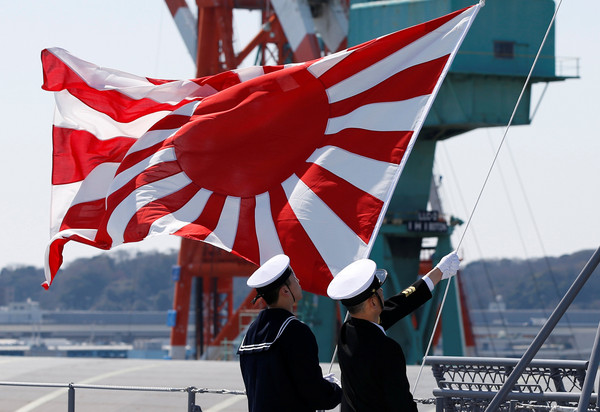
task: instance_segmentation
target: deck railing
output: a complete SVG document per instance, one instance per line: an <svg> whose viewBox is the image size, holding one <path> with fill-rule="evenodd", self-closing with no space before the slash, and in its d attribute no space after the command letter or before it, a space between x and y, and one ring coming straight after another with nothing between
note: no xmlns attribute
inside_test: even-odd
<svg viewBox="0 0 600 412"><path fill-rule="evenodd" d="M54 383L18 382L4 382L0 381L0 386L26 387L41 388L63 388L68 389L67 412L75 412L75 389L96 390L129 391L162 392L174 392L187 393L188 400L187 405L187 412L202 412L201 407L196 404L196 394L208 393L230 395L246 395L245 391L222 389L217 389L197 388L192 386L183 388L159 387L116 386L108 385L93 385L69 383L68 384Z"/></svg>
<svg viewBox="0 0 600 412"><path fill-rule="evenodd" d="M432 391L436 399L436 411L469 412L484 411L519 361L519 359L507 358L489 358L430 356L425 363L431 367L438 386ZM505 401L500 407L499 411L509 411L526 410L530 411L573 410L579 400L588 365L588 361L552 360L539 360L533 359L527 367ZM598 395L593 393L590 400L590 410L598 411Z"/></svg>

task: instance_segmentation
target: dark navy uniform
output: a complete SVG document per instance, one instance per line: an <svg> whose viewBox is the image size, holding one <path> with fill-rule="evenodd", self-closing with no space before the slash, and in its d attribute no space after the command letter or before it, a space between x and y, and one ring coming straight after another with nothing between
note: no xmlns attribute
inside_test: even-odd
<svg viewBox="0 0 600 412"><path fill-rule="evenodd" d="M406 363L404 354L400 345L388 336L376 325L369 321L351 317L342 327L338 342L338 358L342 374L341 378L344 395L341 408L341 412L383 412L388 411L417 412L417 407L410 392L409 384L406 375ZM396 322L416 309L433 296L424 280L419 280L401 293L385 300L383 310L380 316L380 325L386 330L393 326Z"/></svg>
<svg viewBox="0 0 600 412"><path fill-rule="evenodd" d="M319 364L317 343L314 335L307 325L300 321L288 310L277 308L269 308L262 311L251 325L238 351L242 373L248 399L249 412L312 412L318 409L332 409L340 403L342 391L339 386L324 379Z"/></svg>

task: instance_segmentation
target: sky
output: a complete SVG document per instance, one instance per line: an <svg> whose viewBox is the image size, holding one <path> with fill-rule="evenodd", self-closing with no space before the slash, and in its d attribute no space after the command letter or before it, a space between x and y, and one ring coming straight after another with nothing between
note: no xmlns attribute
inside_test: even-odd
<svg viewBox="0 0 600 412"><path fill-rule="evenodd" d="M600 31L595 17L600 14L600 3L596 0L564 0L558 13L556 35L556 56L578 58L580 78L550 84L541 100L543 85L534 86L531 107L540 104L531 125L510 127L488 181L484 182L506 128L481 129L438 143L434 171L442 177L440 189L444 211L471 223L458 228L452 236L466 262L483 258L526 258L561 255L585 249L596 249L600 243L600 139L594 123L600 105L597 98L600 93L600 58L596 52ZM42 267L49 234L51 158L51 130L54 108L54 95L42 90L41 49L60 46L78 57L99 65L153 78L180 79L194 77L194 64L163 0L58 0L50 2L27 0L16 1L0 0L0 36L5 54L0 69L2 79L1 110L3 159L0 163L3 191L0 206L2 229L0 233L0 268L27 265ZM180 239L173 236L161 236L141 242L119 246L115 250L167 251L179 249ZM243 12L235 15L236 45L240 50L258 28L257 16ZM71 241L64 250L65 263L106 252Z"/></svg>

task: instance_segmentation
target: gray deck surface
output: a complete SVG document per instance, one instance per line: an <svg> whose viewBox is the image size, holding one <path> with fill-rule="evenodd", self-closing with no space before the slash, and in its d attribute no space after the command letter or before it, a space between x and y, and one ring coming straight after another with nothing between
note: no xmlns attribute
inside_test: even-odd
<svg viewBox="0 0 600 412"><path fill-rule="evenodd" d="M60 384L75 384L165 388L185 388L190 387L214 389L244 390L238 362L159 360L80 358L20 357L0 356L0 382L26 382ZM75 388L75 412L99 411L103 412L130 411L156 412L160 411L187 412L187 392L154 392ZM67 388L55 387L46 388L0 385L0 412L68 412ZM238 412L247 411L245 395L217 394L196 394L196 404L200 406L203 412L215 412L219 411ZM435 382L429 368L424 367L415 396L417 398L430 398ZM420 366L408 366L408 377L412 387L419 372ZM434 405L419 405L419 411L435 411ZM339 377L339 367L334 363L332 371ZM329 368L329 364L321 364L325 373Z"/></svg>

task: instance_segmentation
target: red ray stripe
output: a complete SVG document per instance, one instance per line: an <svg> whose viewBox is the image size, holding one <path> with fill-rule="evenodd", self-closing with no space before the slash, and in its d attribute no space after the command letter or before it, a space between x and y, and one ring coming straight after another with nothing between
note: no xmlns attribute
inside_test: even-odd
<svg viewBox="0 0 600 412"><path fill-rule="evenodd" d="M51 275L50 282L46 281L41 285L47 290L51 284L63 261L62 253L65 245L70 239L58 239L50 243L48 250L48 264Z"/></svg>
<svg viewBox="0 0 600 412"><path fill-rule="evenodd" d="M209 86L213 88L217 91L225 90L230 87L241 83L240 79L237 73L231 71L227 71L215 75L203 77L202 78L192 79L193 82L201 86Z"/></svg>
<svg viewBox="0 0 600 412"><path fill-rule="evenodd" d="M378 38L374 38L374 39L369 40L357 45L347 48L347 50L353 51L357 49L364 48L378 41Z"/></svg>
<svg viewBox="0 0 600 412"><path fill-rule="evenodd" d="M232 86L240 83L240 80L238 74L232 71L226 71L215 75L192 79L189 80L200 86L208 86L212 87L216 91L223 90ZM176 81L178 80L171 80L157 79L145 77L151 84L160 85Z"/></svg>
<svg viewBox="0 0 600 412"><path fill-rule="evenodd" d="M145 77L147 81L153 84L154 85L161 85L177 81L179 80L176 80L158 79L148 77Z"/></svg>
<svg viewBox="0 0 600 412"><path fill-rule="evenodd" d="M43 283L42 286L46 289L48 289L63 262L63 257L62 253L64 249L65 244L70 241L75 241L95 247L106 250L110 249L110 245L91 241L78 235L72 235L66 238L54 240L49 246L49 254L48 261L51 277L50 284Z"/></svg>
<svg viewBox="0 0 600 412"><path fill-rule="evenodd" d="M141 150L138 150L128 154L121 162L117 170L116 174L118 174L125 170L126 170L147 158L155 154L160 150L173 146L164 142L170 137L165 137L165 139ZM190 122L190 116L176 115L171 114L158 122L149 130L174 130L174 133L178 132L175 130Z"/></svg>
<svg viewBox="0 0 600 412"><path fill-rule="evenodd" d="M379 213L383 206L383 202L358 188L341 178L316 164L306 164L305 169L297 172L302 181L350 228L367 244L374 230Z"/></svg>
<svg viewBox="0 0 600 412"><path fill-rule="evenodd" d="M432 93L448 59L449 55L421 64L416 65L404 70L359 94L343 100L331 104L331 117L335 117L347 114L361 106L374 103L406 100L420 96L428 95Z"/></svg>
<svg viewBox="0 0 600 412"><path fill-rule="evenodd" d="M140 99L133 99L115 90L98 90L88 85L78 74L73 71L63 62L48 50L42 50L42 58L44 81L42 88L48 91L57 91L66 90L90 107L104 114L121 123L128 123L148 114L163 110L172 111L188 103L190 100L184 100L176 104L160 103L148 98Z"/></svg>
<svg viewBox="0 0 600 412"><path fill-rule="evenodd" d="M269 191L271 208L273 219L284 253L290 257L292 267L301 282L302 289L309 292L326 296L326 288L333 277L328 267L315 247L311 239L306 233L297 219L289 204L282 187Z"/></svg>
<svg viewBox="0 0 600 412"><path fill-rule="evenodd" d="M176 162L166 162L154 166L145 170L107 198L107 210L101 223L96 238L97 241L101 241L107 243L112 243L112 239L108 233L106 226L110 217L113 212L125 198L131 194L140 187L163 179L182 171ZM160 196L166 197L171 195Z"/></svg>
<svg viewBox="0 0 600 412"><path fill-rule="evenodd" d="M156 122L148 131L178 129L187 123L190 119L189 115L171 114Z"/></svg>
<svg viewBox="0 0 600 412"><path fill-rule="evenodd" d="M336 64L334 68L328 71L319 77L325 86L327 88L361 71L418 39L438 28L466 10L468 7L450 14L391 34L356 46L351 48L354 52L347 57Z"/></svg>
<svg viewBox="0 0 600 412"><path fill-rule="evenodd" d="M85 229L97 229L100 225L105 212L105 198L82 203L71 206L66 213L60 225L60 231L72 228Z"/></svg>
<svg viewBox="0 0 600 412"><path fill-rule="evenodd" d="M140 187L166 178L181 172L181 169L175 160L171 162L163 162L146 169L116 191L108 196L107 200L108 210L112 212L124 199Z"/></svg>
<svg viewBox="0 0 600 412"><path fill-rule="evenodd" d="M164 142L162 141L144 149L140 150L127 154L125 158L121 162L118 168L116 173L117 175L123 171L133 166L147 158L155 154L162 149L166 149L168 146L163 147Z"/></svg>
<svg viewBox="0 0 600 412"><path fill-rule="evenodd" d="M131 242L141 241L147 236L151 226L155 221L162 217L175 212L185 205L199 190L196 185L191 184L174 193L156 200L139 209L129 222L124 231L124 243Z"/></svg>
<svg viewBox="0 0 600 412"><path fill-rule="evenodd" d="M48 259L48 264L51 275L51 278L49 284L47 281L41 284L46 289L48 289L60 267L62 265L63 259L62 253L65 245L70 239L57 239L49 244Z"/></svg>
<svg viewBox="0 0 600 412"><path fill-rule="evenodd" d="M413 133L412 131L390 131L386 132L374 131L353 128L349 128L341 131L328 137L326 144L338 147L350 152L376 160L398 164L400 163L405 153Z"/></svg>
<svg viewBox="0 0 600 412"><path fill-rule="evenodd" d="M259 264L260 260L259 246L256 234L255 216L256 202L256 198L252 197L250 198L241 198L240 209L237 231L235 241L232 249L239 255L252 262Z"/></svg>
<svg viewBox="0 0 600 412"><path fill-rule="evenodd" d="M124 137L117 137L107 140L99 140L92 134L85 131L62 128L53 126L53 159L52 185L58 185L76 182L85 179L94 168L103 163L110 162L118 163L122 160L130 146L134 143L136 139Z"/></svg>
<svg viewBox="0 0 600 412"><path fill-rule="evenodd" d="M189 80L201 86L209 86L218 92L241 83L239 75L233 71L226 71L218 74ZM263 66L263 73L265 74L281 70L286 68L282 65L278 66ZM162 84L172 82L172 80L163 80L146 78L154 84ZM204 92L201 96L206 96L211 93Z"/></svg>
<svg viewBox="0 0 600 412"><path fill-rule="evenodd" d="M200 216L193 222L174 233L175 235L201 241L205 239L216 228L224 206L227 196L216 193L212 193L205 206Z"/></svg>
<svg viewBox="0 0 600 412"><path fill-rule="evenodd" d="M263 66L263 70L265 74L273 73L273 72L281 70L285 68L285 66L283 65L276 65L272 66Z"/></svg>

